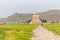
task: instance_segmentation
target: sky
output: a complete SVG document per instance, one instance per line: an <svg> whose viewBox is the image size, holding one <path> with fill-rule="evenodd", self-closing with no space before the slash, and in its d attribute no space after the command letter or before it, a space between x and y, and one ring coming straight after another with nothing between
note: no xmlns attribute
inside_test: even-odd
<svg viewBox="0 0 60 40"><path fill-rule="evenodd" d="M60 9L60 0L0 0L0 18L4 18L8 16L18 12L19 13L34 13L47 11L47 10Z"/></svg>

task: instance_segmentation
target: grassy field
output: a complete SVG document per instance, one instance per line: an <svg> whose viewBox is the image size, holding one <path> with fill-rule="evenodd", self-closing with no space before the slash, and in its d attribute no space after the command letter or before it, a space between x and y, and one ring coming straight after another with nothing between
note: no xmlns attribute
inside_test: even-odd
<svg viewBox="0 0 60 40"><path fill-rule="evenodd" d="M32 30L36 28L38 25L36 24L3 24L5 25L0 25L0 40L32 40L30 39L32 36Z"/></svg>
<svg viewBox="0 0 60 40"><path fill-rule="evenodd" d="M54 34L59 35L60 35L60 23L56 23L54 24L43 24L43 27L50 31L52 31Z"/></svg>

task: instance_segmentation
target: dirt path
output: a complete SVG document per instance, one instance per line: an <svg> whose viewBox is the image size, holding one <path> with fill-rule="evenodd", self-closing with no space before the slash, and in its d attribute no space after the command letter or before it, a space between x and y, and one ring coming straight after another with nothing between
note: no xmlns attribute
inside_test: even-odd
<svg viewBox="0 0 60 40"><path fill-rule="evenodd" d="M60 40L60 36L55 35L51 32L47 30L39 25L34 31L33 29L34 37L33 35L32 40Z"/></svg>

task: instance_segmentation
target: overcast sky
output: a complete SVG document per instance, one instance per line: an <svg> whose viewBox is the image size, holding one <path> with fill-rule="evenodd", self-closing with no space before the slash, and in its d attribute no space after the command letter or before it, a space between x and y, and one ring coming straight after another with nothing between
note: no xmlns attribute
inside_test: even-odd
<svg viewBox="0 0 60 40"><path fill-rule="evenodd" d="M30 13L28 12L34 13L44 11L54 9L60 9L60 0L0 0L0 19L2 17L3 18L8 16L11 15L16 12L22 13L26 12L24 13Z"/></svg>

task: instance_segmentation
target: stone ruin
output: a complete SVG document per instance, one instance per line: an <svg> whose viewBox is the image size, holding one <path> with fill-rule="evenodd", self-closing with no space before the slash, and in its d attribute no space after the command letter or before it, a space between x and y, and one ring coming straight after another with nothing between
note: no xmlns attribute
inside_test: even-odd
<svg viewBox="0 0 60 40"><path fill-rule="evenodd" d="M39 19L39 15L33 15L32 19L30 23L31 24L41 24L41 20Z"/></svg>

